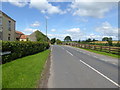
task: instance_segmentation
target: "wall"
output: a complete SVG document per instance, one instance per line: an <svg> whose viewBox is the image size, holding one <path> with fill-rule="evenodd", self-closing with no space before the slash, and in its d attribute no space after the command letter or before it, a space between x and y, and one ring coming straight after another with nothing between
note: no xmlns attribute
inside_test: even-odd
<svg viewBox="0 0 120 90"><path fill-rule="evenodd" d="M15 40L15 26L16 22L6 15L4 14L2 14L2 19L3 33L3 41L9 41L8 39L10 33L10 41L16 41ZM8 30L8 20L11 21L11 30Z"/></svg>

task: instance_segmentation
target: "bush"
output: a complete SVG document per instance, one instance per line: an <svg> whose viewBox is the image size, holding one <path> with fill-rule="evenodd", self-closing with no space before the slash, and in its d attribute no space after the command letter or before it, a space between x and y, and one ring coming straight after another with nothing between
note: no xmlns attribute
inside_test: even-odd
<svg viewBox="0 0 120 90"><path fill-rule="evenodd" d="M7 55L3 55L2 58L2 62L3 64L7 62L9 62L18 58L24 57L25 56L34 54L45 50L49 48L49 43L34 42L28 42L30 41L25 42L15 41L16 42L4 41L2 43L2 52L12 51L11 52L11 54Z"/></svg>

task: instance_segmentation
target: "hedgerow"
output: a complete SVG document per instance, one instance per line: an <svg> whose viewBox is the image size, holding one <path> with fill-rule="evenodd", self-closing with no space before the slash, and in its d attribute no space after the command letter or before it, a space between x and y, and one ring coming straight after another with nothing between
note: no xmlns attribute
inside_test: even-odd
<svg viewBox="0 0 120 90"><path fill-rule="evenodd" d="M34 54L45 50L49 48L49 43L35 42L26 41L28 42L13 41L15 42L7 41L3 41L2 44L2 52L6 52L10 51L12 53L5 55L3 55L2 57L2 61L3 65L4 63L12 61L18 58L24 57L25 56Z"/></svg>

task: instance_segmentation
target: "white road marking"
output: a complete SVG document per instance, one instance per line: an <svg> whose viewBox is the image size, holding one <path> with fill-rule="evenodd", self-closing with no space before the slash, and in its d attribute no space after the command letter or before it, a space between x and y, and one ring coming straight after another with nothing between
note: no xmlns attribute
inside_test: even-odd
<svg viewBox="0 0 120 90"><path fill-rule="evenodd" d="M73 56L73 54L66 50L66 52Z"/></svg>
<svg viewBox="0 0 120 90"><path fill-rule="evenodd" d="M120 87L119 83L118 85L117 83L106 76L94 68L83 61L81 59L80 62L84 64L94 71L96 72L105 78L118 87Z"/></svg>
<svg viewBox="0 0 120 90"><path fill-rule="evenodd" d="M99 57L95 56L93 57L97 58Z"/></svg>
<svg viewBox="0 0 120 90"><path fill-rule="evenodd" d="M112 63L112 64L117 65L116 63Z"/></svg>

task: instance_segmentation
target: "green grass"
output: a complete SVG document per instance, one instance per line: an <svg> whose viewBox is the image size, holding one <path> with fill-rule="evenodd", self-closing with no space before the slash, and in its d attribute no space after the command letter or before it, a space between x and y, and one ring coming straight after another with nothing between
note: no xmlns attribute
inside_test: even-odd
<svg viewBox="0 0 120 90"><path fill-rule="evenodd" d="M82 49L92 52L99 54L100 54L113 57L114 58L118 58L118 55L109 53L103 52L98 51L89 49L79 48L81 49ZM78 48L80 47L76 47Z"/></svg>
<svg viewBox="0 0 120 90"><path fill-rule="evenodd" d="M40 81L40 76L44 67L46 61L49 55L50 51L51 50L47 50L42 52L41 52L37 54L32 55L21 58L11 62L7 63L3 65L2 66L2 87L5 88L35 88L37 86L39 79Z"/></svg>

